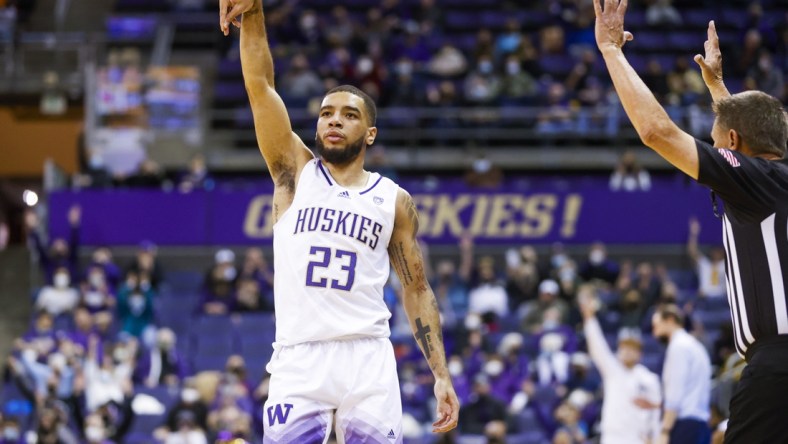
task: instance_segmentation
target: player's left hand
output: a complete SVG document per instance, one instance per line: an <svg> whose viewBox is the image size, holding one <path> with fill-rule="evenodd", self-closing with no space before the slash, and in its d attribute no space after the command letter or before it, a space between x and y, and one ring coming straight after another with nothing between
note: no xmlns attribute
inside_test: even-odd
<svg viewBox="0 0 788 444"><path fill-rule="evenodd" d="M437 379L434 388L435 395L437 400L437 419L433 424L433 433L444 433L454 429L457 425L460 407L458 398L455 392L450 378L444 379Z"/></svg>
<svg viewBox="0 0 788 444"><path fill-rule="evenodd" d="M595 24L595 35L598 47L601 51L609 47L622 48L627 41L633 40L633 35L629 32L623 30L624 17L627 7L628 0L598 0L593 0L596 19ZM602 1L604 1L604 11L602 5Z"/></svg>

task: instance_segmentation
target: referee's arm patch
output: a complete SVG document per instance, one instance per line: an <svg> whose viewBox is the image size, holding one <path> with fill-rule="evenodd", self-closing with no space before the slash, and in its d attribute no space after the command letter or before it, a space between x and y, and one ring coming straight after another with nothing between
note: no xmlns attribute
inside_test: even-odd
<svg viewBox="0 0 788 444"><path fill-rule="evenodd" d="M717 152L734 168L742 166L740 163L731 150L719 148L718 147Z"/></svg>

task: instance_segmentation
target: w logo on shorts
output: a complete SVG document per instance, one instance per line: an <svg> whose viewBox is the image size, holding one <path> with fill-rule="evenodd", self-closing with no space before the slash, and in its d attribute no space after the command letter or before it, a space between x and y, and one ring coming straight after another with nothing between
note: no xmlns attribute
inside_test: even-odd
<svg viewBox="0 0 788 444"><path fill-rule="evenodd" d="M282 424L286 424L290 411L294 406L291 404L277 404L277 405L268 407L267 413L268 417L269 427L272 427L276 423Z"/></svg>

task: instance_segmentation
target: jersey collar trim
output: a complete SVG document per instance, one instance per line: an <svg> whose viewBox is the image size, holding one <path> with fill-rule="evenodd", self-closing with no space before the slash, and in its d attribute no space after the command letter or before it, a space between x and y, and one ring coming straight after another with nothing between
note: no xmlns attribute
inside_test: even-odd
<svg viewBox="0 0 788 444"><path fill-rule="evenodd" d="M376 180L372 186L365 190L360 192L359 194L361 195L365 194L370 191L377 186L380 181L382 180L383 176L381 175L380 174L377 180Z"/></svg>
<svg viewBox="0 0 788 444"><path fill-rule="evenodd" d="M318 167L327 181L330 186L333 186L333 184L328 173L325 170L320 159L317 162Z"/></svg>

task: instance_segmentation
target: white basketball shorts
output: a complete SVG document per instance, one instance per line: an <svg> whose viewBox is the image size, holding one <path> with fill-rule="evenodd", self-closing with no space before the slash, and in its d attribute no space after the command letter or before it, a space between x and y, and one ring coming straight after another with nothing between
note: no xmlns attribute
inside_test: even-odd
<svg viewBox="0 0 788 444"><path fill-rule="evenodd" d="M402 411L400 393L393 348L389 338L356 338L345 340L312 342L276 348L267 369L271 375L268 399L263 410L265 431L264 443L277 444L314 444L327 443L333 420L336 421L338 443L354 444L361 443L390 444L403 442L401 435Z"/></svg>

